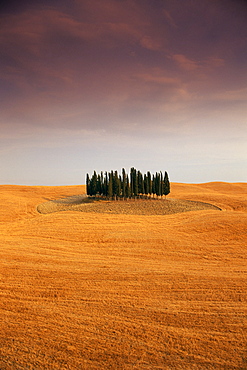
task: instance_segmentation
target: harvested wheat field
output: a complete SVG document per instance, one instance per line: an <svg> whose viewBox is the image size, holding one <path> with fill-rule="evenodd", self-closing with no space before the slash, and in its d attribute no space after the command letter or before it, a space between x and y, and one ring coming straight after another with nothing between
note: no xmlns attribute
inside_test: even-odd
<svg viewBox="0 0 247 370"><path fill-rule="evenodd" d="M0 290L0 370L131 369L174 369L178 370L219 369L247 369L247 183L211 183L194 185L171 183L171 193L166 200L141 200L125 202L88 201L83 194L85 190L83 186L49 187L0 186L0 241L1 245Z"/></svg>

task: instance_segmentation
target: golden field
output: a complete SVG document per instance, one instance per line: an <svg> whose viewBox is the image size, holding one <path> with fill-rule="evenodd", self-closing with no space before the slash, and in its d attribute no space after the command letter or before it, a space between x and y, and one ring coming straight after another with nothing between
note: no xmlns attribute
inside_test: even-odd
<svg viewBox="0 0 247 370"><path fill-rule="evenodd" d="M37 206L52 200L79 195L86 191L84 186L48 187L0 186L0 287L0 370L131 369L176 369L180 370L214 369L247 369L247 183L211 183L194 185L171 183L171 193L166 200L149 202L170 202L174 199L209 203L222 209L205 209L161 215L108 213L79 209L43 214L37 212Z"/></svg>

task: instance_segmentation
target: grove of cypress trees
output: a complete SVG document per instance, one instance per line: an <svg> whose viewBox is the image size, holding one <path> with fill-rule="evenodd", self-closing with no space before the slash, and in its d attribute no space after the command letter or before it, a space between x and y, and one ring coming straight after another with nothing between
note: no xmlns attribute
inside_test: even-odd
<svg viewBox="0 0 247 370"><path fill-rule="evenodd" d="M145 195L161 197L168 195L170 192L170 184L167 172L163 176L162 172L152 175L149 171L143 176L141 172L132 167L130 171L130 179L124 168L122 168L122 176L116 171L107 172L98 174L94 170L92 177L90 178L89 174L86 174L86 191L89 196L103 196L110 199L115 199L123 198L121 199L141 197L145 194Z"/></svg>

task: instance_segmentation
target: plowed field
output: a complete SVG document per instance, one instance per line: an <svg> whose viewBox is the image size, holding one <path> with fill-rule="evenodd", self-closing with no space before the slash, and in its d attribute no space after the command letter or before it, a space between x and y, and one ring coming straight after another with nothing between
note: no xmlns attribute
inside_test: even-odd
<svg viewBox="0 0 247 370"><path fill-rule="evenodd" d="M171 193L166 200L151 200L84 203L84 186L50 187L0 186L0 370L125 369L176 369L180 370L203 369L247 369L247 183L212 183L192 185L171 183Z"/></svg>

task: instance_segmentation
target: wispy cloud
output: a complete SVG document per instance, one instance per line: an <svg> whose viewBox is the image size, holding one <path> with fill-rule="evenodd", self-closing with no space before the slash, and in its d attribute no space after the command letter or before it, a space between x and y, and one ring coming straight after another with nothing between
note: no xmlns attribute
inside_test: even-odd
<svg viewBox="0 0 247 370"><path fill-rule="evenodd" d="M213 94L214 99L224 101L236 103L240 103L245 105L246 107L247 97L247 88L240 88L242 89L233 90L229 90ZM247 112L247 107L246 110Z"/></svg>
<svg viewBox="0 0 247 370"><path fill-rule="evenodd" d="M180 54L175 54L171 56L171 57L179 67L183 70L190 72L198 72L208 74L211 70L225 66L225 62L223 58L222 58L211 56L207 58L199 60L192 59L187 57L187 56Z"/></svg>
<svg viewBox="0 0 247 370"><path fill-rule="evenodd" d="M193 60L188 58L184 55L180 54L176 54L172 56L173 60L179 65L179 67L187 71L193 71L198 70L199 66L199 63Z"/></svg>
<svg viewBox="0 0 247 370"><path fill-rule="evenodd" d="M174 77L169 74L170 73L165 71L160 68L151 68L153 69L148 69L148 71L141 73L137 73L136 77L142 81L146 83L154 83L160 85L165 85L172 86L177 85L175 86L181 85L181 81L178 77L174 76Z"/></svg>

